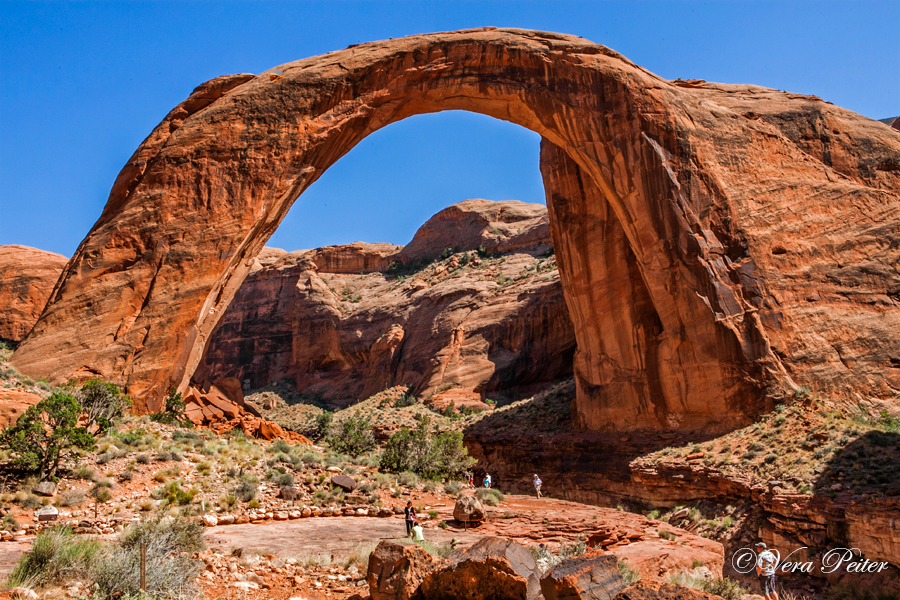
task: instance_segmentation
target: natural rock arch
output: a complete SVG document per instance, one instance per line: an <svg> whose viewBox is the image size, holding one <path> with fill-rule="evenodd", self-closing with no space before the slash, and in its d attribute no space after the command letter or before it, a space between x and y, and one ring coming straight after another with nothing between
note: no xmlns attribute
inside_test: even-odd
<svg viewBox="0 0 900 600"><path fill-rule="evenodd" d="M12 361L24 372L59 379L99 376L125 384L140 410L157 410L167 389L187 386L210 333L263 245L297 197L327 168L371 132L412 115L451 109L469 110L516 123L542 135L542 168L564 289L578 337L576 415L589 428L725 429L745 422L763 408L763 391L795 379L846 396L852 391L873 399L896 399L898 312L898 254L900 134L817 99L753 87L666 81L606 48L570 35L488 28L369 43L288 64L263 74L223 76L200 86L149 135L117 178L103 213L65 269L42 316ZM854 349L851 366L835 343ZM819 244L840 220L843 231ZM811 219L792 211L801 199Z"/></svg>

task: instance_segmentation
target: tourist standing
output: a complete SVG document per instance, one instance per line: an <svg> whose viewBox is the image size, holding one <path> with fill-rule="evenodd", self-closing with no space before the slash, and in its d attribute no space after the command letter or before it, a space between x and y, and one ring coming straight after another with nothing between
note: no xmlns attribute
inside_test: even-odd
<svg viewBox="0 0 900 600"><path fill-rule="evenodd" d="M765 543L760 542L755 545L758 555L756 569L762 590L765 596L766 600L779 600L775 587L776 556L768 550Z"/></svg>
<svg viewBox="0 0 900 600"><path fill-rule="evenodd" d="M483 484L485 488L490 489L491 487L491 477L489 473L486 473Z"/></svg>
<svg viewBox="0 0 900 600"><path fill-rule="evenodd" d="M538 499L542 498L541 497L541 488L542 482L538 475L534 473L533 481L533 485Z"/></svg>
<svg viewBox="0 0 900 600"><path fill-rule="evenodd" d="M414 508L411 501L408 501L404 511L406 525L406 529L407 537L411 537L413 534L413 527L416 520L416 516Z"/></svg>

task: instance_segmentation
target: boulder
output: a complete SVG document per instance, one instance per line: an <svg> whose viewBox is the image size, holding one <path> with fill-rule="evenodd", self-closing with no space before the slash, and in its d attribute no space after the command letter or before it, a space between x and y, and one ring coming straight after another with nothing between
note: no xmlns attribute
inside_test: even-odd
<svg viewBox="0 0 900 600"><path fill-rule="evenodd" d="M614 600L721 600L720 596L694 589L672 584L667 584L650 580L642 580L624 589L615 596Z"/></svg>
<svg viewBox="0 0 900 600"><path fill-rule="evenodd" d="M331 483L347 492L353 491L357 486L357 482L352 478L348 476L344 475L336 475L331 477Z"/></svg>
<svg viewBox="0 0 900 600"><path fill-rule="evenodd" d="M521 544L504 538L486 537L468 549L456 551L449 556L447 563L428 574L422 581L420 592L424 600L455 600L462 597L468 600L533 600L541 597L540 572L531 553Z"/></svg>
<svg viewBox="0 0 900 600"><path fill-rule="evenodd" d="M485 509L481 502L473 495L461 495L457 500L453 512L453 516L457 521L464 522L476 522L484 520L485 516Z"/></svg>
<svg viewBox="0 0 900 600"><path fill-rule="evenodd" d="M218 519L216 515L210 514L206 514L202 516L202 521L206 526L210 527L214 527L218 525Z"/></svg>
<svg viewBox="0 0 900 600"><path fill-rule="evenodd" d="M370 555L368 565L366 578L372 600L410 600L416 592L423 578L440 565L444 561L433 556L418 546L399 544L383 540Z"/></svg>
<svg viewBox="0 0 900 600"><path fill-rule="evenodd" d="M590 549L583 555L566 560L541 577L540 584L545 600L613 600L619 592L627 586L618 569L616 556L600 550Z"/></svg>
<svg viewBox="0 0 900 600"><path fill-rule="evenodd" d="M53 482L49 481L42 481L35 486L32 490L33 493L42 496L51 497L55 495L57 491L57 484Z"/></svg>

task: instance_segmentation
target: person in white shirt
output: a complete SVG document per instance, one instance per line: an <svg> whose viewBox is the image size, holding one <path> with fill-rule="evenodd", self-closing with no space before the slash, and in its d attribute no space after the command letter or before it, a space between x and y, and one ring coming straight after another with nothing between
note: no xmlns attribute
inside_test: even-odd
<svg viewBox="0 0 900 600"><path fill-rule="evenodd" d="M774 554L768 550L765 543L760 542L755 545L758 555L756 569L761 586L766 600L779 600L775 587L775 572L777 564L777 560Z"/></svg>
<svg viewBox="0 0 900 600"><path fill-rule="evenodd" d="M540 499L541 497L541 488L542 482L536 473L534 474L533 483L534 488L536 492L537 498Z"/></svg>

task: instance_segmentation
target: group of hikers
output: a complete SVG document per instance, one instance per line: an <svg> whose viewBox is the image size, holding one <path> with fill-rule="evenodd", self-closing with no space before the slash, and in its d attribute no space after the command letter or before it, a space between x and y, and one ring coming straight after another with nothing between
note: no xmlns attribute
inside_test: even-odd
<svg viewBox="0 0 900 600"><path fill-rule="evenodd" d="M538 475L534 473L533 480L533 485L537 498L541 498L541 488L542 482ZM465 472L464 477L470 487L475 487L475 480L474 473L470 472ZM486 472L483 481L483 487L489 489L490 489L493 483L491 475Z"/></svg>

